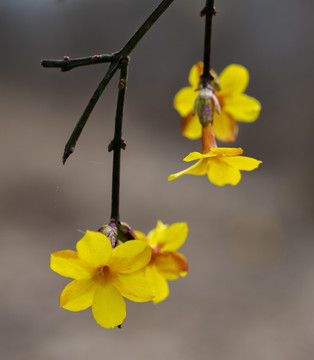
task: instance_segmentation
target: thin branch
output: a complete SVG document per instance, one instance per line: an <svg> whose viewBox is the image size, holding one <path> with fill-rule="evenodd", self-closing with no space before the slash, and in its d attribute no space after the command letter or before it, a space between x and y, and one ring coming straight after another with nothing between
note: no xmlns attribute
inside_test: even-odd
<svg viewBox="0 0 314 360"><path fill-rule="evenodd" d="M76 67L97 64L111 62L113 61L115 54L104 54L100 55L96 55L88 57L81 58L71 59L67 56L65 56L63 60L43 60L41 61L41 65L46 68L60 68L62 72L63 71L68 71Z"/></svg>
<svg viewBox="0 0 314 360"><path fill-rule="evenodd" d="M125 144L122 138L122 126L123 114L124 102L125 94L127 86L127 72L128 68L129 58L124 58L122 62L120 75L119 88L116 113L114 138L110 144L109 151L113 149L113 161L112 184L112 193L111 216L111 221L115 223L118 228L119 225L119 205L120 175L120 171L121 149L125 149Z"/></svg>
<svg viewBox="0 0 314 360"><path fill-rule="evenodd" d="M210 73L211 63L210 65L211 49L211 44L212 22L212 18L215 13L214 4L214 0L207 0L206 3L206 7L202 10L201 15L205 15L205 30L204 51L204 55L203 60L204 66L203 73L201 77L202 79L202 83L203 87L205 87L209 84L212 79L212 77Z"/></svg>
<svg viewBox="0 0 314 360"><path fill-rule="evenodd" d="M110 66L105 76L102 80L98 86L89 102L84 111L81 117L77 123L65 147L63 155L63 165L71 154L74 150L77 141L90 115L101 95L103 91L108 84L119 67L119 64L122 58L118 57L120 58L115 58L114 62Z"/></svg>
<svg viewBox="0 0 314 360"><path fill-rule="evenodd" d="M131 38L122 49L114 54L113 59L110 60L111 64L105 76L98 86L75 127L65 147L63 155L63 164L65 164L66 160L73 152L77 141L93 109L104 90L119 67L120 61L128 56L147 32L151 27L166 10L174 0L163 0ZM52 67L52 65L61 64L65 67L65 63L72 60L45 60L42 62L42 66L49 65L45 67ZM89 60L85 60L90 58L81 58L84 59L84 63L79 63L80 59L73 59L73 65L78 66L84 65L94 64ZM70 70L67 66L65 70ZM75 66L71 66L72 69Z"/></svg>
<svg viewBox="0 0 314 360"><path fill-rule="evenodd" d="M163 0L158 6L151 14L143 24L136 32L126 44L123 48L121 52L125 57L128 56L138 43L151 27L158 19L167 9L171 4L174 0Z"/></svg>

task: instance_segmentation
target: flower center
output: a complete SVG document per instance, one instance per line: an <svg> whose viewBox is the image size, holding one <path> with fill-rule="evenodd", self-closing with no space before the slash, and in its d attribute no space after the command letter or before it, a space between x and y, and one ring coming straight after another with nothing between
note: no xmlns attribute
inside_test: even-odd
<svg viewBox="0 0 314 360"><path fill-rule="evenodd" d="M110 268L107 266L102 266L96 269L96 274L98 279L108 279L106 278L110 277L111 273Z"/></svg>
<svg viewBox="0 0 314 360"><path fill-rule="evenodd" d="M158 256L160 252L161 248L162 247L155 246L151 246L152 250L152 254L151 259L149 264L151 264L155 263Z"/></svg>

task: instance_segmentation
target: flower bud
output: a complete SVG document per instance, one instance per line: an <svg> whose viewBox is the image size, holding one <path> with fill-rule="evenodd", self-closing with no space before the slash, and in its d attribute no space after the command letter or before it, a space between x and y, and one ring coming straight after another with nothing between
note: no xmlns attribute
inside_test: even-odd
<svg viewBox="0 0 314 360"><path fill-rule="evenodd" d="M120 241L125 242L127 241L136 239L136 236L131 228L128 224L124 222L120 222L118 228L118 237Z"/></svg>
<svg viewBox="0 0 314 360"><path fill-rule="evenodd" d="M108 223L110 224L103 225L100 229L99 227L98 232L100 232L107 236L107 237L110 241L113 249L114 248L115 248L117 244L118 234L118 230L116 224L113 222Z"/></svg>
<svg viewBox="0 0 314 360"><path fill-rule="evenodd" d="M207 87L203 87L196 89L201 91L194 104L193 112L193 116L196 112L200 122L202 126L207 126L208 124L212 124L213 120L213 111L214 111L213 107L215 106L217 112L220 113L220 107L219 102L214 92L214 88L209 85Z"/></svg>

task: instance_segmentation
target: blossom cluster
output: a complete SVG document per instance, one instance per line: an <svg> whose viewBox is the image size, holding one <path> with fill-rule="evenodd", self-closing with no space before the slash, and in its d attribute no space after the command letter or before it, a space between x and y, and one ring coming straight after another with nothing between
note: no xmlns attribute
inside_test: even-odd
<svg viewBox="0 0 314 360"><path fill-rule="evenodd" d="M182 132L184 136L190 139L202 138L202 153L194 152L185 157L184 161L199 160L195 164L185 170L173 174L168 177L169 182L184 174L203 175L207 174L210 181L219 186L229 184L234 185L238 184L241 178L240 170L250 171L258 167L261 161L248 157L240 156L244 151L240 148L217 147L216 138L222 142L231 142L236 140L239 131L237 122L254 122L259 115L261 108L259 101L254 98L244 94L249 81L249 74L246 68L240 65L233 64L226 67L219 76L211 70L212 81L204 87L202 83L203 63L199 62L192 67L189 76L190 86L182 89L176 94L174 101L174 107L183 118L182 125Z"/></svg>
<svg viewBox="0 0 314 360"><path fill-rule="evenodd" d="M187 223L176 223L169 226L158 221L156 228L149 232L147 236L143 233L138 231L134 232L137 239L128 241L113 247L112 242L103 232L86 231L85 236L76 244L76 251L66 250L51 253L51 269L63 276L74 279L62 291L59 298L60 307L72 311L80 311L92 307L92 313L97 323L106 328L111 328L121 325L126 316L126 304L123 297L136 302L146 302L152 300L155 304L165 299L169 293L168 280L175 280L188 273L188 263L185 257L176 251L185 241L188 231Z"/></svg>
<svg viewBox="0 0 314 360"><path fill-rule="evenodd" d="M139 231L133 231L127 224L119 223L119 230L115 221L101 228L97 232L87 231L81 240L76 244L76 251L70 250L57 251L51 255L51 269L63 276L74 279L62 290L59 299L60 306L71 311L79 311L92 307L93 316L98 324L106 328L113 328L122 324L126 316L126 304L123 297L135 302L146 302L151 301L156 304L164 300L169 294L168 280L175 280L188 273L188 260L177 251L187 239L188 227L186 223L164 224L158 220L157 226L146 235ZM242 148L218 147L216 139L222 142L235 141L239 131L237 122L251 122L257 119L261 108L260 103L254 98L244 94L249 80L248 71L241 65L229 65L219 76L211 70L211 81L203 82L203 63L197 63L192 67L189 77L190 86L182 89L175 96L174 107L183 118L182 125L183 135L190 139L201 138L202 152L193 152L184 158L185 162L198 161L185 170L169 175L168 180L173 180L185 174L200 175L207 175L210 182L220 186L228 184L237 185L241 179L241 171L250 171L258 167L261 161L243 155Z"/></svg>

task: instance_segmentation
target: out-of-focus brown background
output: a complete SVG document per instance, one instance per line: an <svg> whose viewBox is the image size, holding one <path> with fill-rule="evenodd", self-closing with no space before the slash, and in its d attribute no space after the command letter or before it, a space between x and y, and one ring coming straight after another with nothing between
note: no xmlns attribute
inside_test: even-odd
<svg viewBox="0 0 314 360"><path fill-rule="evenodd" d="M313 136L314 132L313 82L313 18L314 4L311 0L216 1L217 13L213 25L212 66L218 73L229 63L238 63L248 67L251 77L247 93L260 100L263 107L260 118L253 124L240 124L240 134L235 146L243 147L246 155L263 160L263 166L251 173L245 173L238 187L217 187L209 183L206 177L183 177L171 183L167 182L167 176L186 167L182 160L190 151L199 151L200 143L181 137L180 118L172 107L173 95L186 84L190 67L202 58L204 20L198 16L205 0L176 0L132 53L123 132L128 146L122 158L121 217L136 229L146 232L154 227L158 218L167 223L187 221L190 229L188 239L182 250L190 262L189 276L170 284L171 292L168 300L158 305L128 303L128 315L122 329L106 330L95 324L90 309L74 314L58 307L58 294L68 281L49 270L49 253L63 249L73 249L85 229L95 230L108 221L110 214L112 154L105 151L112 138L118 77L114 78L94 110L73 154L64 167L60 162L63 148L76 122L107 68L107 64L82 68L63 73L56 69L41 69L40 58L78 57L117 51L158 4L158 0L0 0L0 87L1 125L0 140L1 172L0 331L1 357L6 360L135 359L296 360L312 360L314 352Z"/></svg>

